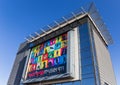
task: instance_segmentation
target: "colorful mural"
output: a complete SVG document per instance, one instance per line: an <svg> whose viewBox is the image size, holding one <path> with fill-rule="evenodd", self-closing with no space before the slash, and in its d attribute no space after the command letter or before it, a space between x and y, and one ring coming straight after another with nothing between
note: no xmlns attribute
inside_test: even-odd
<svg viewBox="0 0 120 85"><path fill-rule="evenodd" d="M67 33L66 33L64 34L63 34L55 38L49 40L31 49L31 51L30 56L27 68L27 79L42 77L55 75L58 74L62 74L66 72L66 65L67 49Z"/></svg>

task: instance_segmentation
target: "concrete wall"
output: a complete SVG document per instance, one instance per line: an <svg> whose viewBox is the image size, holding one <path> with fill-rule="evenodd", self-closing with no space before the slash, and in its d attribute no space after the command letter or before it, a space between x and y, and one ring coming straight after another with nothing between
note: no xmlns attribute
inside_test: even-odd
<svg viewBox="0 0 120 85"><path fill-rule="evenodd" d="M96 30L93 30L93 35L95 43L96 54L98 63L98 65L100 76L101 85L104 85L104 81L105 82L110 85L116 85L115 75L114 74L112 64L110 57L110 55L108 49L103 41L99 35L98 37L98 32L97 34Z"/></svg>

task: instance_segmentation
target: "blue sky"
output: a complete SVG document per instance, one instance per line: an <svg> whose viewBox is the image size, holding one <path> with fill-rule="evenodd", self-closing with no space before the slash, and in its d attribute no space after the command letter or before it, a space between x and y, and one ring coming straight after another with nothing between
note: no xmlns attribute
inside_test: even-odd
<svg viewBox="0 0 120 85"><path fill-rule="evenodd" d="M120 37L119 39L120 33L120 28L119 30L120 24L119 25L120 15L120 0L76 0L0 0L0 49L1 47L0 54L0 85L6 85L9 76L15 59L16 53L20 43L26 40L23 39L30 34L36 31L55 20L60 18L65 15L70 13L75 10L81 7L81 5L82 5L91 1L93 1L96 5L104 21L107 25L110 32L113 38L114 42L114 44L109 46L111 57L113 64L115 74L118 85L120 85L120 67L118 61L119 63L120 57L120 51L119 53L120 47Z"/></svg>

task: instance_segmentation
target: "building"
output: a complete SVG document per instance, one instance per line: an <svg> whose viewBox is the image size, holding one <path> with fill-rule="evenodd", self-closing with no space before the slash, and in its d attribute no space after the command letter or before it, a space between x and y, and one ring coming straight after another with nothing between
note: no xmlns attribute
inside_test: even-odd
<svg viewBox="0 0 120 85"><path fill-rule="evenodd" d="M81 7L81 9L71 13L69 16L62 17L59 21L55 21L54 24L47 25L45 28L38 32L36 32L28 37L27 37L25 42L21 44L18 50L16 57L7 85L116 85L115 75L114 74L111 61L110 56L108 49L108 45L112 44L113 42L111 37L105 25L95 7L93 3L90 4L85 6L86 7Z"/></svg>

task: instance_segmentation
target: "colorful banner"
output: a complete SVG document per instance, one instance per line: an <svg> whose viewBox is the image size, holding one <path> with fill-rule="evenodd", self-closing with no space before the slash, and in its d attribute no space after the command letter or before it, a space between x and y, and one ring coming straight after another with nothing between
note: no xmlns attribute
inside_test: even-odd
<svg viewBox="0 0 120 85"><path fill-rule="evenodd" d="M66 73L66 65L67 49L67 33L63 34L55 38L49 40L33 48L32 49L31 51L29 60L27 68L27 79L37 78L40 77L51 76L53 75Z"/></svg>

